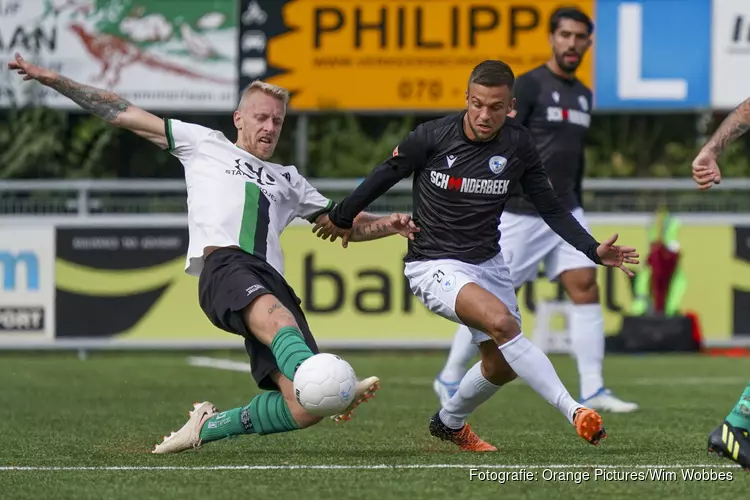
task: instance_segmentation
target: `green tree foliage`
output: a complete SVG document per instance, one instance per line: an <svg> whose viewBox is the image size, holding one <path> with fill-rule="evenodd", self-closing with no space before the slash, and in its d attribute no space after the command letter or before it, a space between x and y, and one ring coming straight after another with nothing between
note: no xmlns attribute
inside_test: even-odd
<svg viewBox="0 0 750 500"><path fill-rule="evenodd" d="M0 112L0 178L179 178L184 175L183 168L175 158L133 134L111 126L99 118L41 107L9 108ZM635 115L594 115L587 141L587 177L689 177L691 161L705 137L697 133L697 115ZM393 149L417 124L435 116L388 116L341 114L309 116L306 175L313 177L363 177L390 155ZM744 137L729 145L720 161L725 177L750 176L750 137ZM279 163L301 165L297 157L297 116L289 115L273 160ZM221 130L232 140L237 136L229 113L222 114L178 115L172 117ZM704 134L711 134L726 115L714 115Z"/></svg>
<svg viewBox="0 0 750 500"><path fill-rule="evenodd" d="M364 177L377 165L392 155L393 150L414 126L414 119L408 118L396 119L385 123L380 133L368 134L363 125L369 117L358 117L348 114L346 115L335 115L316 120L311 124L309 138L310 136L310 175L317 177Z"/></svg>

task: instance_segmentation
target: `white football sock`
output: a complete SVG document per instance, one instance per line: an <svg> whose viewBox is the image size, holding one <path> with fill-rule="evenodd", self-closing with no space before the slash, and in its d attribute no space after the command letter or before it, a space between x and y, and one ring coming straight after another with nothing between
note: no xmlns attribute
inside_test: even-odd
<svg viewBox="0 0 750 500"><path fill-rule="evenodd" d="M602 367L605 349L604 322L600 304L573 305L569 325L572 351L576 360L579 374L580 394L582 400L592 396L604 386L602 372Z"/></svg>
<svg viewBox="0 0 750 500"><path fill-rule="evenodd" d="M448 427L454 429L459 429L463 426L468 415L475 411L477 407L489 399L489 398L502 387L492 383L483 376L481 370L481 360L471 368L461 380L458 390L439 413L440 420Z"/></svg>
<svg viewBox="0 0 750 500"><path fill-rule="evenodd" d="M516 374L549 403L554 406L573 423L573 417L576 410L582 406L573 399L559 378L552 364L546 355L520 333L517 337L499 347L500 351Z"/></svg>
<svg viewBox="0 0 750 500"><path fill-rule="evenodd" d="M445 365L439 376L440 380L446 384L454 384L459 382L467 372L467 366L474 356L478 354L478 346L472 342L472 334L468 327L461 324L456 333Z"/></svg>

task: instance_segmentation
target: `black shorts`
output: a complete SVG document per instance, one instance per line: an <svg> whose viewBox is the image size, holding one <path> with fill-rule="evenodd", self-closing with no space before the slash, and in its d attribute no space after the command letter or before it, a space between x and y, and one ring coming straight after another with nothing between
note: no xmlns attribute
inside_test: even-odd
<svg viewBox="0 0 750 500"><path fill-rule="evenodd" d="M269 390L280 390L270 376L273 371L278 370L277 362L270 348L259 341L246 326L240 311L261 295L272 294L292 313L308 347L316 354L320 351L311 333L304 314L300 306L301 301L282 276L268 263L239 249L229 248L221 248L214 251L205 259L204 266L199 279L199 302L202 309L212 323L223 330L244 337L246 350L250 358L252 374L260 389Z"/></svg>

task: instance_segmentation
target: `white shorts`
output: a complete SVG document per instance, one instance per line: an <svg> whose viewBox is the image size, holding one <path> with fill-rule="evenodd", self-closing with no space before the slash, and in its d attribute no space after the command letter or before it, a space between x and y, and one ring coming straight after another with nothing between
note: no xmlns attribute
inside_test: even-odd
<svg viewBox="0 0 750 500"><path fill-rule="evenodd" d="M582 268L596 268L596 264L585 255L566 242L547 225L541 217L503 212L501 216L500 229L500 247L506 262L510 269L512 280L516 289L521 287L524 283L535 280L538 276L539 264L543 262L546 274L549 280L554 281L565 271ZM587 231L589 230L582 208L573 209L572 214Z"/></svg>
<svg viewBox="0 0 750 500"><path fill-rule="evenodd" d="M412 292L429 310L456 323L463 324L455 312L456 299L463 286L469 283L475 283L496 296L509 310L520 326L521 318L509 270L504 261L502 253L498 253L494 258L476 265L452 259L444 259L425 261L407 262L405 266L405 275L408 279ZM485 332L469 327L474 343L478 344L491 339Z"/></svg>

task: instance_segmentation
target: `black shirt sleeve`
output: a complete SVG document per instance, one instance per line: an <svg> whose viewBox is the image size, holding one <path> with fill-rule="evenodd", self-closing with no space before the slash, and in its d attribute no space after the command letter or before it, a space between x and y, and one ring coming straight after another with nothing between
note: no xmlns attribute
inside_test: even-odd
<svg viewBox="0 0 750 500"><path fill-rule="evenodd" d="M538 81L528 74L520 76L516 81L514 87L514 96L516 100L515 108L516 112L515 118L519 123L528 128L528 119L534 108L541 89Z"/></svg>
<svg viewBox="0 0 750 500"><path fill-rule="evenodd" d="M401 180L408 177L417 170L423 167L430 155L430 145L424 127L420 125L414 129L394 151L392 157L376 167L362 183L329 213L330 220L339 228L348 229L352 227L354 218L371 203L386 192Z"/></svg>
<svg viewBox="0 0 750 500"><path fill-rule="evenodd" d="M519 159L525 163L525 171L521 178L521 183L523 190L529 197L540 215L548 226L566 241L584 254L597 265L602 263L596 252L599 243L585 230L575 218L560 202L555 193L549 180L538 153L528 133L521 131L519 139L518 152Z"/></svg>

